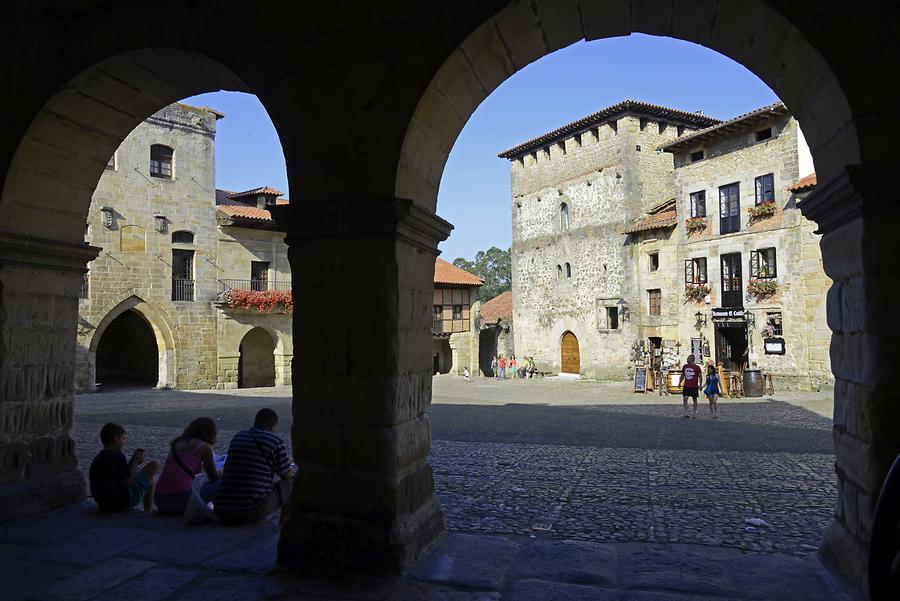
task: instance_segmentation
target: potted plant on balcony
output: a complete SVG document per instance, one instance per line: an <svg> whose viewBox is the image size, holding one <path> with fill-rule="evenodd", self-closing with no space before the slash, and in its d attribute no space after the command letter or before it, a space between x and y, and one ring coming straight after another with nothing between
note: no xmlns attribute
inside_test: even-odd
<svg viewBox="0 0 900 601"><path fill-rule="evenodd" d="M778 290L778 284L777 280L768 278L757 278L749 280L748 284L748 293L754 298L758 300L775 294Z"/></svg>
<svg viewBox="0 0 900 601"><path fill-rule="evenodd" d="M749 207L747 210L751 220L763 219L774 215L776 211L776 205L774 200L766 200L759 203L758 205Z"/></svg>
<svg viewBox="0 0 900 601"><path fill-rule="evenodd" d="M288 291L270 290L261 291L230 289L224 293L225 302L231 307L241 309L266 313L292 313L293 309L292 300L292 293Z"/></svg>
<svg viewBox="0 0 900 601"><path fill-rule="evenodd" d="M705 283L699 284L687 284L685 288L685 297L688 301L696 303L703 301L708 294L710 294L710 289L709 285Z"/></svg>
<svg viewBox="0 0 900 601"><path fill-rule="evenodd" d="M689 235L690 234L704 230L707 226L707 221L705 217L690 217L685 220L685 227Z"/></svg>

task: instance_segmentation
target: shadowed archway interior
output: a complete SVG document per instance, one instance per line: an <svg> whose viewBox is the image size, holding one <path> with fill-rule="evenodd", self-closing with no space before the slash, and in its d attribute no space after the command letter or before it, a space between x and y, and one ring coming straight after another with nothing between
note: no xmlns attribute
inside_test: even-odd
<svg viewBox="0 0 900 601"><path fill-rule="evenodd" d="M132 310L127 310L117 317L106 327L97 346L96 357L96 381L105 387L114 386L157 386L159 354L154 333L151 327L139 314Z"/></svg>

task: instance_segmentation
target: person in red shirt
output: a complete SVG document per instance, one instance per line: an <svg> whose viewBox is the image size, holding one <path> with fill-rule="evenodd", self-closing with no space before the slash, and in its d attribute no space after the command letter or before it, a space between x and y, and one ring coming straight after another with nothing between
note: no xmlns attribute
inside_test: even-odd
<svg viewBox="0 0 900 601"><path fill-rule="evenodd" d="M679 384L683 391L684 418L692 417L696 419L701 372L701 368L695 362L695 356L692 354L687 357L687 362L682 368ZM688 410L688 400L690 397L693 401L693 413L689 415Z"/></svg>
<svg viewBox="0 0 900 601"><path fill-rule="evenodd" d="M504 355L500 355L498 363L499 367L499 379L506 379L506 372L507 360Z"/></svg>

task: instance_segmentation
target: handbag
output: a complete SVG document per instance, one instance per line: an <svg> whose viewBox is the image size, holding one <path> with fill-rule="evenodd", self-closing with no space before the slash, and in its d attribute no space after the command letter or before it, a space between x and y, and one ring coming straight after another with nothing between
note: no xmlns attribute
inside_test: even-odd
<svg viewBox="0 0 900 601"><path fill-rule="evenodd" d="M209 504L204 501L200 494L201 489L208 481L208 477L206 473L201 472L195 476L192 483L191 492L183 516L185 523L194 524L202 524L211 521L215 518L215 514Z"/></svg>

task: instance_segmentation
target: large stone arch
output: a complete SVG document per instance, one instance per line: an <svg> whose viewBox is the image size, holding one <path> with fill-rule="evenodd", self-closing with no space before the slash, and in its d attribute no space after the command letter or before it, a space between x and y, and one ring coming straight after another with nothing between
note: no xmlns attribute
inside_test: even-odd
<svg viewBox="0 0 900 601"><path fill-rule="evenodd" d="M436 205L437 192L446 159L467 120L483 100L508 78L535 60L575 42L641 33L678 38L706 46L744 65L775 90L804 128L820 174L820 181L840 172L845 165L858 163L862 159L856 121L842 85L831 66L798 26L761 0L731 3L648 0L644 2L515 0L484 22L451 52L423 92L405 134L397 172L395 193L400 198L411 198L433 209Z"/></svg>
<svg viewBox="0 0 900 601"><path fill-rule="evenodd" d="M127 311L133 311L142 317L153 331L156 340L159 357L157 388L176 388L176 349L171 329L163 314L147 302L135 295L131 295L105 311L105 315L98 324L91 335L87 350L89 370L89 381L94 381L96 369L96 358L97 348L101 339L109 324Z"/></svg>

